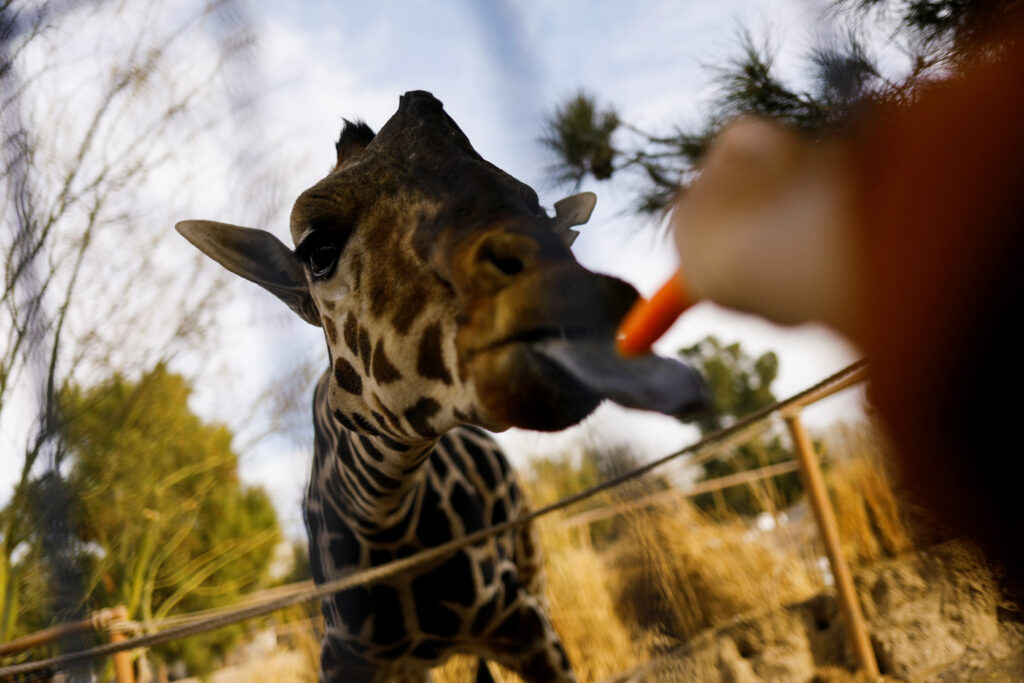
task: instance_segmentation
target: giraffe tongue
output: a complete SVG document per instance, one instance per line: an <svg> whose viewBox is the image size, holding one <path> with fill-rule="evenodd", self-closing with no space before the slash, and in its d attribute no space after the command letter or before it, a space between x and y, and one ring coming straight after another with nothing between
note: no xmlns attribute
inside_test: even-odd
<svg viewBox="0 0 1024 683"><path fill-rule="evenodd" d="M709 397L703 379L694 369L678 361L650 354L634 357L624 357L617 352L612 339L579 339L569 340L558 338L535 343L533 347L538 353L561 368L594 393L627 407L649 410L678 417L689 417L709 407Z"/></svg>

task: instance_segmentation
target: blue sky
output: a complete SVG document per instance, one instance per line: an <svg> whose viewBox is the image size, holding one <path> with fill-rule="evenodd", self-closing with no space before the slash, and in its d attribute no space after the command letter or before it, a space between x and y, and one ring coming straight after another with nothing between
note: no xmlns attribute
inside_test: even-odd
<svg viewBox="0 0 1024 683"><path fill-rule="evenodd" d="M800 59L821 32L816 3L796 0L689 2L531 2L508 0L493 2L419 0L370 3L311 0L299 3L279 3L254 10L260 39L260 63L270 87L260 107L269 135L286 146L295 171L287 174L285 197L294 197L329 170L341 118L362 118L377 130L395 110L400 93L421 88L437 95L483 156L536 188L547 207L573 189L553 187L544 174L546 158L537 141L545 112L582 87L615 106L626 120L652 132L699 122L713 96L712 69L735 55L738 32L746 26L757 35L769 34L784 75L801 77ZM781 396L802 389L857 358L857 352L821 328L783 329L704 304L691 311L658 346L666 353L713 333L730 342L738 340L753 352L777 350L783 363L777 391ZM674 270L675 258L661 232L628 214L629 188L625 184L588 183L599 197L597 210L573 249L586 266L623 277L648 294ZM581 438L630 440L650 458L675 450L693 438L693 432L666 419L605 406L583 426L557 436L512 432L501 436L514 461L570 447ZM247 460L246 478L267 485L294 524L309 453L271 441ZM318 332L286 318L274 299L250 287L245 294L254 310L267 312L250 332L268 361L283 363L299 346L323 354ZM811 425L857 414L858 397L847 395L808 412ZM265 226L286 240L287 201L277 225Z"/></svg>
<svg viewBox="0 0 1024 683"><path fill-rule="evenodd" d="M798 53L811 44L799 27L812 4L793 0L697 2L492 2L415 0L411 2L305 2L264 8L257 14L263 42L264 67L278 91L270 95L271 109L282 106L300 113L309 133L317 129L308 115L326 108L330 125L341 115L362 115L373 125L380 125L394 109L397 95L409 89L427 89L442 99L481 151L530 184L543 184L536 139L543 112L581 87L615 103L628 120L648 127L696 119L709 94L707 66L720 65L733 51L740 26L769 30L785 54Z"/></svg>
<svg viewBox="0 0 1024 683"><path fill-rule="evenodd" d="M712 71L733 56L742 27L770 37L784 75L801 77L801 57L826 28L815 17L820 5L810 0L718 0L714 2L500 0L492 2L422 0L369 2L308 0L288 3L253 3L250 9L258 41L254 53L257 72L243 74L260 95L255 112L242 127L260 132L264 143L246 152L270 163L282 185L252 181L240 194L230 183L234 139L229 135L211 140L198 156L180 154L167 172L192 179L193 193L182 196L174 179L161 175L135 191L162 210L153 214L154 229L167 231L161 248L172 263L195 258L194 250L170 230L175 221L194 217L249 224L260 212L272 215L260 226L289 241L287 220L293 199L329 171L342 118L363 118L376 130L392 115L403 92L420 88L435 93L484 157L536 188L547 207L574 189L554 187L543 172L548 159L537 142L544 114L581 88L614 105L626 121L653 132L699 122L713 96ZM321 330L302 323L271 295L238 279L227 286L233 305L222 312L221 353L215 358L177 359L182 368L196 373L193 407L205 420L225 422L235 431L239 447L269 427L245 412L303 359L320 368L327 362ZM782 370L775 389L782 396L804 388L855 359L857 352L820 328L785 330L702 303L686 315L657 346L665 354L713 333L728 342L739 340L750 352L778 351ZM597 208L573 249L586 267L621 277L648 294L673 272L676 259L663 232L629 214L630 188L626 182L584 184L599 195ZM514 462L568 448L582 440L630 441L645 458L663 455L690 442L695 432L667 418L605 406L582 426L554 436L511 431L500 436ZM301 536L300 502L310 462L310 448L297 438L269 438L242 452L240 475L269 489L291 535ZM82 56L131 36L81 32L78 25L63 27L62 50L74 43ZM858 398L847 396L807 412L811 426L856 413ZM199 42L188 45L189 57L201 67L218 56L214 47ZM5 498L17 467L0 469L0 502ZM176 18L175 4L158 5L168 18ZM210 261L203 270L212 281L220 269ZM21 443L14 429L1 444Z"/></svg>

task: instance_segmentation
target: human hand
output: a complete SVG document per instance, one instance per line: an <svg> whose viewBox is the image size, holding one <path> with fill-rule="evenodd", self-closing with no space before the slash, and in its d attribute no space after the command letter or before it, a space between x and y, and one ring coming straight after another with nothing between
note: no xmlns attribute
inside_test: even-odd
<svg viewBox="0 0 1024 683"><path fill-rule="evenodd" d="M809 142L790 129L763 119L745 116L727 125L708 151L698 177L683 194L673 210L672 224L689 295L695 299L708 299L728 307L757 314L783 324L796 324L812 320L820 320L856 337L861 302L860 243L852 197L851 175L844 146L836 142Z"/></svg>

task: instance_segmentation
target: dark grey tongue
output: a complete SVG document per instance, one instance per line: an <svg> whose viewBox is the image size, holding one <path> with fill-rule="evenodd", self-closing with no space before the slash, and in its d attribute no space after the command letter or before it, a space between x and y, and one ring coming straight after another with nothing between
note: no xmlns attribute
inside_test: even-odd
<svg viewBox="0 0 1024 683"><path fill-rule="evenodd" d="M708 408L709 398L703 379L695 370L679 361L650 354L636 357L623 357L616 351L613 340L593 339L550 339L535 343L532 347L540 354L557 365L594 393L627 407L649 410L678 417L688 417Z"/></svg>

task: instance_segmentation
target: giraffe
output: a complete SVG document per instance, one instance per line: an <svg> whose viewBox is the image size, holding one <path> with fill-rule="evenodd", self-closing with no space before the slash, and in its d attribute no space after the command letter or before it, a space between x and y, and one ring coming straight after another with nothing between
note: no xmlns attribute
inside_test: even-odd
<svg viewBox="0 0 1024 683"><path fill-rule="evenodd" d="M554 431L581 421L603 397L533 347L544 340L610 336L637 294L627 283L583 269L568 250L578 226L588 220L596 199L589 192L557 202L553 219L539 204L536 192L480 157L437 99L422 90L402 95L397 113L375 134L366 124L346 122L336 146L337 162L330 174L299 196L290 215L294 252L267 232L209 221L184 221L175 226L188 240L227 269L268 289L307 322L323 327L330 365L314 388L315 457L303 507L314 579L321 584L354 569L380 565L523 514L528 505L509 463L487 432L516 427ZM539 545L532 528L508 532L402 575L339 593L321 601L325 622L320 678L326 681L429 681L429 670L457 651L481 657L479 680L490 680L483 660L493 660L531 681L575 681L575 677L545 608Z"/></svg>

